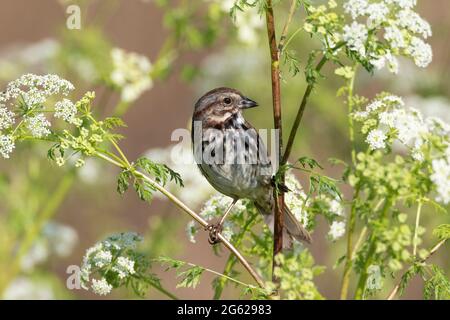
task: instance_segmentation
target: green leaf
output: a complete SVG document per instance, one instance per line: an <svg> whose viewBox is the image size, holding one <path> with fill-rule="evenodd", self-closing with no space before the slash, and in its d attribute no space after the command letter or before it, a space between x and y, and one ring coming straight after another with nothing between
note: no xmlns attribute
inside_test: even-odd
<svg viewBox="0 0 450 320"><path fill-rule="evenodd" d="M150 184L140 179L136 179L133 185L135 187L134 188L138 195L140 199L144 201L149 202L152 200L153 193L156 189Z"/></svg>
<svg viewBox="0 0 450 320"><path fill-rule="evenodd" d="M136 166L142 169L146 173L154 177L158 183L165 185L168 181L172 181L182 187L184 186L183 182L180 175L165 165L156 163L149 159L144 157L142 157L136 160Z"/></svg>
<svg viewBox="0 0 450 320"><path fill-rule="evenodd" d="M317 167L321 169L323 169L323 168L316 160L305 156L306 157L302 157L297 160L298 161L296 162L301 164L303 168L306 168L307 166L311 169L313 169Z"/></svg>
<svg viewBox="0 0 450 320"><path fill-rule="evenodd" d="M424 269L423 271L423 266L418 264L414 264L412 267L405 272L400 281L399 288L399 296L403 295L404 292L410 281L413 277L417 275L422 275L423 277Z"/></svg>
<svg viewBox="0 0 450 320"><path fill-rule="evenodd" d="M424 288L424 298L428 300L434 299L435 300L450 300L450 282L442 269L435 265L431 265L431 271L433 272L433 276L425 281Z"/></svg>
<svg viewBox="0 0 450 320"><path fill-rule="evenodd" d="M120 127L127 127L127 126L123 120L119 118L115 117L107 117L107 118L103 120L104 126L107 129L112 129Z"/></svg>
<svg viewBox="0 0 450 320"><path fill-rule="evenodd" d="M119 174L117 184L117 189L118 193L122 195L123 194L128 190L129 186L130 180L132 176L131 172L127 170L124 170Z"/></svg>
<svg viewBox="0 0 450 320"><path fill-rule="evenodd" d="M437 237L442 240L450 239L450 224L444 224L440 225L433 230L433 235Z"/></svg>
<svg viewBox="0 0 450 320"><path fill-rule="evenodd" d="M195 266L183 271L178 273L177 276L181 278L181 281L177 284L176 288L184 287L185 288L196 288L196 287L200 281L201 276L205 270L201 267L197 266Z"/></svg>

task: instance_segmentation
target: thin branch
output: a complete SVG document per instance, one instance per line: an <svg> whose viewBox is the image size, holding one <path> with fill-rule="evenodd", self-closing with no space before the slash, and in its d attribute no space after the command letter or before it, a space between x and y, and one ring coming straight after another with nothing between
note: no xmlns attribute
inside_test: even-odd
<svg viewBox="0 0 450 320"><path fill-rule="evenodd" d="M290 155L295 139L297 132L303 116L304 111L306 107L308 100L313 89L315 84L313 83L309 83L305 91L298 110L294 123L290 132L289 138L286 147L282 160L280 164L282 165L286 164ZM315 68L315 72L319 73L328 60L326 53L322 58ZM346 43L340 42L333 48L333 52L337 51L340 48Z"/></svg>
<svg viewBox="0 0 450 320"><path fill-rule="evenodd" d="M276 131L277 129L279 134L278 139L278 162L280 162L283 148L282 133L281 99L280 71L279 66L279 54L276 37L274 14L271 0L267 0L266 17L266 22L271 60L271 74L272 92L273 104L274 126ZM274 221L274 228L273 267L275 267L275 256L282 251L283 245L283 220L284 194L277 195L275 190L274 193L275 204ZM284 176L280 179L284 182Z"/></svg>
<svg viewBox="0 0 450 320"><path fill-rule="evenodd" d="M133 173L136 176L146 181L168 198L171 202L175 204L180 209L188 214L195 220L204 228L208 226L208 222L199 215L192 210L174 195L166 189L151 178L146 175L138 170L134 170ZM255 280L260 287L263 288L265 287L264 282L255 270L254 270L249 263L243 256L223 235L219 233L218 235L219 239L223 242L224 246L235 255L245 268ZM96 157L97 156L121 168L126 169L132 169L124 163L119 162L101 153L96 153Z"/></svg>
<svg viewBox="0 0 450 320"><path fill-rule="evenodd" d="M278 46L278 51L280 55L283 52L286 41L289 28L290 25L293 17L297 8L297 0L292 0L289 12L288 17L284 26L281 34L280 39Z"/></svg>
<svg viewBox="0 0 450 320"><path fill-rule="evenodd" d="M422 263L426 262L429 258L437 252L441 246L445 243L447 239L443 239L432 248L429 253L424 259L420 260L421 264ZM393 300L393 299L396 295L399 289L400 289L401 281L393 288L393 289L387 298L387 300ZM405 274L411 269L411 267L406 271L404 272L400 278L401 280Z"/></svg>

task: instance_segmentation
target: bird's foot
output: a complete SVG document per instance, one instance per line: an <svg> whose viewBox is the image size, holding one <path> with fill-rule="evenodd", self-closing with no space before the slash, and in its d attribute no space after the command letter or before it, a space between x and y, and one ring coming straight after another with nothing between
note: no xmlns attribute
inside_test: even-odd
<svg viewBox="0 0 450 320"><path fill-rule="evenodd" d="M210 224L204 229L209 232L209 237L208 242L212 245L220 243L221 241L218 235L222 230L222 225L219 223L215 223L217 224Z"/></svg>

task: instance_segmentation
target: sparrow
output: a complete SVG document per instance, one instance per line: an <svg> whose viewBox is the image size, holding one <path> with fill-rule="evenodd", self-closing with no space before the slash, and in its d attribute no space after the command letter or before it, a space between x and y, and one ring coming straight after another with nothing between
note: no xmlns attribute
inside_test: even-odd
<svg viewBox="0 0 450 320"><path fill-rule="evenodd" d="M191 133L193 148L194 158L202 174L215 189L233 200L218 223L208 225L209 241L212 245L219 242L218 235L228 214L239 199L247 199L253 202L255 206L262 215L267 225L273 232L274 212L275 208L273 174L272 166L265 146L257 131L243 116L243 110L256 107L258 103L244 95L236 89L221 87L212 90L203 95L195 104L192 120L192 129ZM284 227L283 242L286 247L292 245L292 239L311 243L311 237L308 232L299 222L288 208L284 205Z"/></svg>

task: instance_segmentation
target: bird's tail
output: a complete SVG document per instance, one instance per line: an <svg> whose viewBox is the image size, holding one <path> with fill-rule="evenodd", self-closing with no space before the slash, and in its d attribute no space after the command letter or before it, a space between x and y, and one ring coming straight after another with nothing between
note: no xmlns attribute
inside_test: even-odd
<svg viewBox="0 0 450 320"><path fill-rule="evenodd" d="M305 242L309 244L313 241L308 231L301 224L295 217L291 211L285 206L283 219L284 223L283 242L283 247L288 248L292 247L292 238L300 242ZM266 223L272 232L274 227L274 214L270 212L265 212L264 208L255 203L255 205L263 216Z"/></svg>

